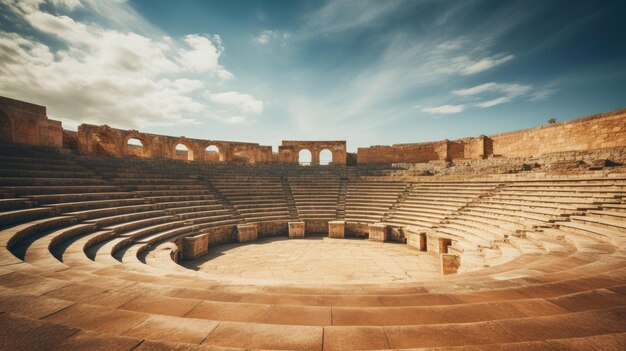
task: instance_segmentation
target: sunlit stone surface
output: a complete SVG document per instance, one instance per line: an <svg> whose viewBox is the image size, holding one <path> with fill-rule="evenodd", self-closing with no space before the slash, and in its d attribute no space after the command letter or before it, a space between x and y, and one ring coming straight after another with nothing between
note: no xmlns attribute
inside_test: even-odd
<svg viewBox="0 0 626 351"><path fill-rule="evenodd" d="M223 278L241 282L331 284L402 282L412 281L439 274L439 258L424 252L419 252L401 244L385 244L355 239L332 239L325 237L309 237L299 240L288 240L284 238L263 239L245 245L231 244L211 248L208 255L200 259L184 263L189 267L199 267L200 271L216 274Z"/></svg>

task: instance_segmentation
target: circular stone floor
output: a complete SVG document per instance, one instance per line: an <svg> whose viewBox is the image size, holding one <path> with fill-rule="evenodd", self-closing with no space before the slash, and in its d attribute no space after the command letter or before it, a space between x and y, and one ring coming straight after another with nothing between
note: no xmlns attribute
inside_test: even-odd
<svg viewBox="0 0 626 351"><path fill-rule="evenodd" d="M413 281L429 277L439 276L439 261L435 256L412 249L403 244L370 242L362 239L333 239L326 237L308 237L304 239L290 239L282 237L262 239L246 244L231 244L212 247L207 255L197 260L182 262L185 267L204 272L227 281L243 283L334 284L363 284Z"/></svg>

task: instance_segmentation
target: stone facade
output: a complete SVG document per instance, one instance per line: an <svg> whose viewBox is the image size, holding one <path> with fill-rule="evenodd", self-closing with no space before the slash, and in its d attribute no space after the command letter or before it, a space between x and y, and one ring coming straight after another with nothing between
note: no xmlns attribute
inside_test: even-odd
<svg viewBox="0 0 626 351"><path fill-rule="evenodd" d="M308 233L322 234L327 233L328 228L328 224L327 220L313 219L306 219L304 220L305 224L305 232Z"/></svg>
<svg viewBox="0 0 626 351"><path fill-rule="evenodd" d="M493 154L505 157L538 156L548 153L571 151L581 151L626 146L626 109L612 112L584 117L579 119L528 129L494 135L488 137L493 140Z"/></svg>
<svg viewBox="0 0 626 351"><path fill-rule="evenodd" d="M196 139L152 134L133 130L124 130L102 125L81 124L77 132L63 131L60 121L48 120L45 107L7 98L0 96L0 141L63 148L76 149L83 152L116 156L132 156L177 159L193 161L261 163L273 162L284 163L298 163L300 150L309 150L312 156L311 165L318 165L322 150L329 150L332 155L332 164L338 165L355 164L359 165L405 163L416 164L470 160L482 160L496 158L536 158L555 153L580 152L594 152L598 150L626 148L626 110L619 110L558 123L522 130L492 135L430 142L359 148L356 154L347 154L346 141L304 141L284 140L274 155L271 146L265 146L254 143Z"/></svg>
<svg viewBox="0 0 626 351"><path fill-rule="evenodd" d="M237 225L237 240L240 244L241 243L252 241L257 239L258 237L257 226L256 224L240 224L242 225Z"/></svg>
<svg viewBox="0 0 626 351"><path fill-rule="evenodd" d="M304 238L305 236L305 223L302 221L298 221L296 222L290 222L288 223L289 227L289 238Z"/></svg>
<svg viewBox="0 0 626 351"><path fill-rule="evenodd" d="M405 231L405 235L407 240L407 245L421 251L425 251L427 250L426 243L426 234L424 233L416 233Z"/></svg>
<svg viewBox="0 0 626 351"><path fill-rule="evenodd" d="M487 136L482 135L475 138L465 138L452 141L447 140L432 142L408 144L397 144L389 146L374 146L358 149L357 158L357 164L396 163L420 163L434 161L446 161L466 159L484 159L490 157L537 157L550 153L560 152L587 151L607 148L626 147L626 110L619 110L610 112L528 129Z"/></svg>
<svg viewBox="0 0 626 351"><path fill-rule="evenodd" d="M371 241L384 242L389 240L389 225L388 225L384 223L375 223L373 224L369 224L368 228L369 230L369 240Z"/></svg>
<svg viewBox="0 0 626 351"><path fill-rule="evenodd" d="M443 275L456 274L461 265L461 258L459 255L445 254L440 254L442 273Z"/></svg>
<svg viewBox="0 0 626 351"><path fill-rule="evenodd" d="M332 159L331 164L341 165L345 165L347 156L346 149L346 141L294 141L292 140L288 141L284 140L279 148L278 157L278 161L285 163L299 163L299 151L306 150L311 151L311 165L320 165L320 153L324 150L329 150L332 155Z"/></svg>
<svg viewBox="0 0 626 351"><path fill-rule="evenodd" d="M344 238L345 236L345 221L329 221L328 224L328 236L331 238Z"/></svg>
<svg viewBox="0 0 626 351"><path fill-rule="evenodd" d="M200 235L191 237L187 237L183 239L183 246L182 259L195 259L200 257L208 253L209 239L208 233L203 235Z"/></svg>
<svg viewBox="0 0 626 351"><path fill-rule="evenodd" d="M84 124L78 127L78 149L83 152L116 156L130 156L164 158L198 161L199 160L217 162L234 161L251 163L272 161L272 152L270 146L262 146L258 144L222 141L193 139L182 137L175 137L145 133L134 130L125 130L103 126ZM141 145L128 144L130 139L140 140ZM184 145L186 152L177 150L178 145ZM213 152L206 151L211 147L215 147L219 151Z"/></svg>
<svg viewBox="0 0 626 351"><path fill-rule="evenodd" d="M63 129L60 121L51 120L46 117L46 107L2 97L0 97L0 141L24 144L63 148Z"/></svg>

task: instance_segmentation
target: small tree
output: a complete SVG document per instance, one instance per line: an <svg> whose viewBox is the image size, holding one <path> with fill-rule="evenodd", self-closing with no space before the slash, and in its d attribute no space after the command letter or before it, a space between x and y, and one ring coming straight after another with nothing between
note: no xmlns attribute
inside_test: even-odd
<svg viewBox="0 0 626 351"><path fill-rule="evenodd" d="M556 118L552 117L548 119L548 123L551 124L553 124L557 122Z"/></svg>

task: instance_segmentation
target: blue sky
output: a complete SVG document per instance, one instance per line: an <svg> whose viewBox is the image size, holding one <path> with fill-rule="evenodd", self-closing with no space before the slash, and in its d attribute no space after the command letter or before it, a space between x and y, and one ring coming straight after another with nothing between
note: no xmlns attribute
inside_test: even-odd
<svg viewBox="0 0 626 351"><path fill-rule="evenodd" d="M164 134L207 139L249 141L277 147L283 139L318 140L332 139L347 140L350 152L364 146L427 141L491 134L545 124L550 116L562 120L626 107L626 1L514 1L492 0L460 1L340 0L318 1L205 1L132 0L128 1L76 0L0 0L0 94L48 106L49 117L62 120L66 129L75 129L77 124L86 122Z"/></svg>

